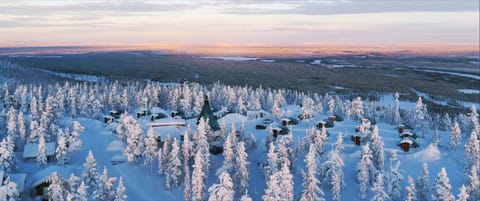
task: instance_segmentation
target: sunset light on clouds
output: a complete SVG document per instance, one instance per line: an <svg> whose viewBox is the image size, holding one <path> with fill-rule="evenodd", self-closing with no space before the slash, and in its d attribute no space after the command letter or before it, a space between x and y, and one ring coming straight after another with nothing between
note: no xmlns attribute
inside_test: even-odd
<svg viewBox="0 0 480 201"><path fill-rule="evenodd" d="M220 45L246 46L250 45L265 46L299 46L342 45L374 46L383 47L409 45L456 45L478 47L479 41L479 4L477 0L441 1L342 0L306 0L302 1L282 0L264 0L260 1L248 0L196 0L169 1L153 0L46 0L39 1L29 0L0 0L0 46L46 46L69 45L184 45L197 46Z"/></svg>

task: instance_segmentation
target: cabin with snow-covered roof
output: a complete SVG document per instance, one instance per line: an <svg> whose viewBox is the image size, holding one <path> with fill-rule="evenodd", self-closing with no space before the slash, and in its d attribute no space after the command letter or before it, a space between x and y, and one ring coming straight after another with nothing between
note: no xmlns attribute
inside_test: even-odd
<svg viewBox="0 0 480 201"><path fill-rule="evenodd" d="M70 167L52 166L50 166L46 168L35 173L33 176L28 178L26 187L27 186L31 187L30 197L31 196L35 198L43 199L48 197L48 188L50 184L49 179L51 175L55 172L64 179L68 179L73 172L73 169Z"/></svg>
<svg viewBox="0 0 480 201"><path fill-rule="evenodd" d="M37 143L28 143L24 145L23 158L25 160L31 160L31 159L35 160L38 154L38 150L39 144ZM49 162L54 160L55 156L56 144L54 143L45 143L46 147L45 146L46 150L47 161Z"/></svg>

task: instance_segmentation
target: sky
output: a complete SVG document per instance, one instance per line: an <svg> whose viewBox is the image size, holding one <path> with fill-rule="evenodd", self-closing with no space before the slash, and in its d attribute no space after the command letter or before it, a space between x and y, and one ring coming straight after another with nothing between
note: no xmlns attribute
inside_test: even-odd
<svg viewBox="0 0 480 201"><path fill-rule="evenodd" d="M376 46L383 47L403 45L424 46L433 45L456 45L479 46L479 0L425 0L421 1L403 0L178 0L174 1L160 0L0 0L0 47L25 46L113 45L172 45L213 46L217 45L248 46L318 46L339 45Z"/></svg>

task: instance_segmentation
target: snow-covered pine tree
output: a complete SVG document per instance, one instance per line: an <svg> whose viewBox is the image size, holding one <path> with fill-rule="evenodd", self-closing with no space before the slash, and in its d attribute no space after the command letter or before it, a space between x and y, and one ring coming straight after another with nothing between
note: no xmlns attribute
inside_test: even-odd
<svg viewBox="0 0 480 201"><path fill-rule="evenodd" d="M80 135L84 132L84 128L78 121L74 121L73 123L73 127L72 131L68 137L68 149L70 153L72 153L81 150L82 146L83 148L83 143L80 138ZM67 131L66 134L68 134Z"/></svg>
<svg viewBox="0 0 480 201"><path fill-rule="evenodd" d="M76 189L76 193L78 201L88 201L88 186L84 183L86 182L82 181L81 182L77 190Z"/></svg>
<svg viewBox="0 0 480 201"><path fill-rule="evenodd" d="M266 201L278 201L282 199L280 196L280 176L281 172L280 171L276 171L267 177L268 178L266 182L267 185L265 186L267 187L263 196L262 197L263 200Z"/></svg>
<svg viewBox="0 0 480 201"><path fill-rule="evenodd" d="M245 192L248 190L249 184L249 180L248 163L249 165L248 159L248 155L246 152L245 146L243 141L237 143L236 149L236 153L237 157L235 161L236 162L235 167L236 172L234 176L235 180L235 185L238 193L239 192Z"/></svg>
<svg viewBox="0 0 480 201"><path fill-rule="evenodd" d="M140 158L141 158L142 154L144 151L144 135L142 129L135 119L134 119L130 116L125 118L131 118L131 122L132 122L128 128L126 133L127 137L127 145L123 152L126 157L128 162L133 164L137 163Z"/></svg>
<svg viewBox="0 0 480 201"><path fill-rule="evenodd" d="M93 154L91 150L90 150L86 158L86 160L84 164L83 163L84 168L84 172L82 176L82 178L85 183L89 189L95 189L98 187L100 180L100 175L98 171L96 161Z"/></svg>
<svg viewBox="0 0 480 201"><path fill-rule="evenodd" d="M460 142L461 137L461 133L460 124L459 126L458 122L454 122L454 124L452 128L451 129L449 145L449 147L451 150L456 149L456 147Z"/></svg>
<svg viewBox="0 0 480 201"><path fill-rule="evenodd" d="M475 104L472 104L471 109L471 111L469 115L469 118L471 122L472 127L471 125L471 127L474 129L478 126L480 126L479 123L479 115L476 108Z"/></svg>
<svg viewBox="0 0 480 201"><path fill-rule="evenodd" d="M233 188L233 183L231 178L228 172L224 171L220 174L219 178L220 182L219 184L213 184L208 190L210 196L209 197L208 201L228 201L233 200L235 192Z"/></svg>
<svg viewBox="0 0 480 201"><path fill-rule="evenodd" d="M476 162L480 161L480 126L477 126L471 133L469 138L464 146L465 148L465 157L469 167L470 166L474 163L478 163Z"/></svg>
<svg viewBox="0 0 480 201"><path fill-rule="evenodd" d="M158 173L161 175L165 174L166 169L167 169L169 157L169 153L171 149L172 138L171 137L168 133L163 142L163 146L159 151L157 155L158 157Z"/></svg>
<svg viewBox="0 0 480 201"><path fill-rule="evenodd" d="M79 188L80 182L80 178L76 176L72 173L67 181L68 187L67 189L68 193L67 195L69 195L73 198L74 198L78 197L77 190Z"/></svg>
<svg viewBox="0 0 480 201"><path fill-rule="evenodd" d="M21 111L20 111L17 119L18 123L18 130L21 141L21 144L24 144L26 140L26 130L24 113Z"/></svg>
<svg viewBox="0 0 480 201"><path fill-rule="evenodd" d="M16 140L18 136L17 129L17 119L16 117L17 113L15 109L11 106L7 113L7 135L14 141Z"/></svg>
<svg viewBox="0 0 480 201"><path fill-rule="evenodd" d="M277 119L277 120L282 116L283 112L280 107L280 105L277 100L275 100L273 105L271 109L271 112L275 119Z"/></svg>
<svg viewBox="0 0 480 201"><path fill-rule="evenodd" d="M50 184L48 187L48 200L51 201L64 201L66 192L67 191L65 182L57 172L53 172L51 176L50 176L48 180Z"/></svg>
<svg viewBox="0 0 480 201"><path fill-rule="evenodd" d="M14 150L10 147L12 147L11 143L14 143L9 139L8 135L5 139L4 137L0 143L0 171L9 172L12 168L14 164L15 155Z"/></svg>
<svg viewBox="0 0 480 201"><path fill-rule="evenodd" d="M363 118L364 112L363 106L363 102L361 98L362 97L357 97L353 100L352 101L352 106L351 110L352 112L352 116L354 120L358 120L362 118Z"/></svg>
<svg viewBox="0 0 480 201"><path fill-rule="evenodd" d="M168 156L169 157L168 162L166 165L167 166L166 173L166 189L168 190L172 188L170 187L176 187L180 185L182 177L182 171L181 166L182 168L182 163L180 159L180 147L178 142L176 138L174 138L171 150Z"/></svg>
<svg viewBox="0 0 480 201"><path fill-rule="evenodd" d="M272 142L271 142L268 150L267 157L267 163L264 168L265 173L265 177L268 178L273 174L278 171L278 154L279 153L275 152L275 144Z"/></svg>
<svg viewBox="0 0 480 201"><path fill-rule="evenodd" d="M383 174L384 172L384 162L385 158L384 153L384 143L380 136L379 135L379 130L377 125L375 125L373 130L371 133L371 140L372 140L371 144L370 149L372 153L373 162L376 169Z"/></svg>
<svg viewBox="0 0 480 201"><path fill-rule="evenodd" d="M144 145L145 143L145 150L143 154L144 158L145 156L144 165L150 166L150 174L152 174L153 168L153 164L156 159L157 159L158 147L155 133L153 129L153 127L149 127L149 128L147 132L147 137L143 140L145 140Z"/></svg>
<svg viewBox="0 0 480 201"><path fill-rule="evenodd" d="M56 154L56 158L59 164L63 166L67 161L67 156L68 152L67 141L66 137L61 129L57 130L59 131L57 143Z"/></svg>
<svg viewBox="0 0 480 201"><path fill-rule="evenodd" d="M192 195L191 197L192 201L204 201L206 198L206 183L205 185L206 176L205 172L203 170L204 165L202 164L206 161L203 161L202 151L198 148L197 151L195 155L193 168L192 177L192 187L191 185L192 191Z"/></svg>
<svg viewBox="0 0 480 201"><path fill-rule="evenodd" d="M417 178L415 186L417 191L417 200L420 201L427 201L430 194L430 188L429 179L430 179L428 167L427 163L423 162L422 165L422 175L418 178Z"/></svg>
<svg viewBox="0 0 480 201"><path fill-rule="evenodd" d="M316 160L316 153L315 148L313 144L309 145L309 149L308 153L305 158L306 167L307 171L305 173L302 169L303 182L302 185L303 189L301 194L300 201L307 201L316 200L321 201L325 199L321 198L322 194L323 196L323 191L319 187L319 183L320 183L316 176L316 171L317 167Z"/></svg>
<svg viewBox="0 0 480 201"><path fill-rule="evenodd" d="M328 137L327 134L327 130L324 126L321 130L321 131L316 130L318 129L312 128L311 127L311 132L315 132L314 145L317 152L317 155L322 155L324 151L324 147Z"/></svg>
<svg viewBox="0 0 480 201"><path fill-rule="evenodd" d="M223 164L222 166L217 173L218 174L219 174L224 171L226 171L230 174L234 173L233 169L235 164L234 151L236 150L236 146L235 146L237 142L236 137L236 131L235 126L233 123L230 130L232 130L231 131L226 140L223 146L224 150L223 154L224 158Z"/></svg>
<svg viewBox="0 0 480 201"><path fill-rule="evenodd" d="M240 199L240 201L253 201L251 197L246 193L247 194L242 195Z"/></svg>
<svg viewBox="0 0 480 201"><path fill-rule="evenodd" d="M433 184L431 197L433 201L454 201L455 199L451 191L451 185L449 181L445 167L443 167L439 173L438 173L434 184Z"/></svg>
<svg viewBox="0 0 480 201"><path fill-rule="evenodd" d="M391 151L390 164L390 171L388 175L388 185L387 191L393 201L397 201L401 199L401 189L400 182L403 178L399 170L400 165L400 161L398 159L396 151L392 149Z"/></svg>
<svg viewBox="0 0 480 201"><path fill-rule="evenodd" d="M337 139L335 143L335 147L334 150L338 152L340 154L342 154L344 150L343 139L343 137L342 132L339 132L337 136Z"/></svg>
<svg viewBox="0 0 480 201"><path fill-rule="evenodd" d="M467 188L463 185L462 185L459 190L458 199L455 201L468 201L469 199L469 195L467 191Z"/></svg>
<svg viewBox="0 0 480 201"><path fill-rule="evenodd" d="M370 184L373 176L375 175L375 168L373 165L372 159L372 155L368 144L362 147L361 157L360 161L357 166L357 179L359 183L360 187L359 197L363 200L365 200L367 191L368 184Z"/></svg>
<svg viewBox="0 0 480 201"><path fill-rule="evenodd" d="M301 118L308 121L312 119L313 117L314 107L314 103L313 99L308 96L304 96L304 98L302 104L302 111Z"/></svg>
<svg viewBox="0 0 480 201"><path fill-rule="evenodd" d="M32 120L30 123L30 134L27 141L29 143L36 143L38 142L39 132L39 126L37 121L36 120Z"/></svg>
<svg viewBox="0 0 480 201"><path fill-rule="evenodd" d="M239 96L237 102L236 111L240 114L245 115L247 112L247 108L243 99L242 96Z"/></svg>
<svg viewBox="0 0 480 201"><path fill-rule="evenodd" d="M116 189L115 193L115 197L114 201L127 201L126 189L123 184L123 179L124 178L120 177L119 182Z"/></svg>
<svg viewBox="0 0 480 201"><path fill-rule="evenodd" d="M384 191L383 182L383 174L379 172L379 173L376 174L375 181L373 184L372 191L373 191L374 195L371 200L372 201L387 201L389 198L388 194Z"/></svg>
<svg viewBox="0 0 480 201"><path fill-rule="evenodd" d="M478 174L479 167L480 163L474 163L469 169L467 179L468 183L467 187L467 191L469 195L469 201L473 201L480 200L480 178Z"/></svg>
<svg viewBox="0 0 480 201"><path fill-rule="evenodd" d="M400 109L399 106L399 94L397 91L394 95L395 100L394 100L393 117L392 119L394 124L398 124L401 123Z"/></svg>
<svg viewBox="0 0 480 201"><path fill-rule="evenodd" d="M47 163L46 146L45 140L42 132L39 137L39 141L37 154L36 159L38 163L38 166L43 169L46 165Z"/></svg>
<svg viewBox="0 0 480 201"><path fill-rule="evenodd" d="M281 169L276 173L280 173L279 180L280 180L278 189L279 193L280 200L285 201L293 201L294 197L294 185L293 176L290 171L290 168L287 163L283 163Z"/></svg>
<svg viewBox="0 0 480 201"><path fill-rule="evenodd" d="M184 134L184 138L182 146L183 164L183 170L184 180L183 178L184 184L184 200L190 200L191 198L191 189L190 168L190 159L193 152L192 147L192 145L190 139L189 128L187 128Z"/></svg>
<svg viewBox="0 0 480 201"><path fill-rule="evenodd" d="M14 201L19 200L19 194L20 192L18 191L17 184L9 179L7 177L7 179L2 182L4 183L0 183L0 200L5 201Z"/></svg>
<svg viewBox="0 0 480 201"><path fill-rule="evenodd" d="M202 117L197 127L197 132L195 140L196 144L196 149L201 151L202 152L201 157L202 155L203 164L202 162L203 167L203 171L204 171L206 175L208 172L210 160L209 144L207 138L207 134L208 130L207 129L208 123L208 119L203 119L203 117Z"/></svg>
<svg viewBox="0 0 480 201"><path fill-rule="evenodd" d="M328 101L329 114L332 115L334 114L335 108L335 101L333 97L331 96L329 96ZM328 95L326 95L325 100L327 99Z"/></svg>
<svg viewBox="0 0 480 201"><path fill-rule="evenodd" d="M412 177L408 176L408 185L405 189L406 194L405 201L416 201L417 199L415 184L415 183Z"/></svg>
<svg viewBox="0 0 480 201"><path fill-rule="evenodd" d="M114 200L115 198L115 191L113 187L116 180L116 177L109 177L108 175L108 171L106 167L104 167L103 172L103 173L99 178L98 188L95 188L93 194L93 199L96 200Z"/></svg>

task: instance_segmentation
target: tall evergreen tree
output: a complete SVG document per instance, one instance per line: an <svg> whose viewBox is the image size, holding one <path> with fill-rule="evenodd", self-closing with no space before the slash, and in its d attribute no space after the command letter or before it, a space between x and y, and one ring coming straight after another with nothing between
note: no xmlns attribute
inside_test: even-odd
<svg viewBox="0 0 480 201"><path fill-rule="evenodd" d="M376 173L375 181L373 184L372 190L374 194L374 195L371 200L372 201L385 201L389 199L389 198L388 194L384 191L383 182L383 177L382 173L378 173L377 175Z"/></svg>
<svg viewBox="0 0 480 201"><path fill-rule="evenodd" d="M172 148L168 156L169 157L166 172L167 181L166 182L166 189L168 190L172 188L170 187L176 187L181 183L182 175L182 168L181 170L182 164L180 158L180 147L175 137L172 144Z"/></svg>
<svg viewBox="0 0 480 201"><path fill-rule="evenodd" d="M206 175L204 171L203 170L204 165L202 164L206 161L203 160L202 151L198 149L195 155L193 170L192 175L192 198L191 196L192 201L204 201L206 198L206 183L205 185L206 179Z"/></svg>
<svg viewBox="0 0 480 201"><path fill-rule="evenodd" d="M403 177L400 172L399 169L400 165L400 161L398 159L396 151L396 150L391 149L390 166L390 171L388 175L388 192L390 196L393 201L396 201L401 199L401 191L400 180L404 178Z"/></svg>
<svg viewBox="0 0 480 201"><path fill-rule="evenodd" d="M372 179L373 175L375 175L375 169L373 165L372 159L372 155L368 144L363 146L360 161L357 166L357 179L359 183L360 187L360 191L359 196L362 200L365 200L367 191L368 184L370 184Z"/></svg>
<svg viewBox="0 0 480 201"><path fill-rule="evenodd" d="M247 154L245 149L244 142L242 141L237 143L236 150L237 155L235 168L236 172L234 176L235 180L235 184L237 188L237 192L245 192L248 190L249 184L249 180L248 163L249 165L248 158L248 154Z"/></svg>
<svg viewBox="0 0 480 201"><path fill-rule="evenodd" d="M147 132L147 137L143 140L145 140L144 145L145 143L145 150L143 154L144 158L145 156L144 165L150 166L150 174L152 174L153 168L153 164L156 159L157 159L158 147L155 133L152 127L149 127L149 128Z"/></svg>
<svg viewBox="0 0 480 201"><path fill-rule="evenodd" d="M67 191L65 182L57 172L53 172L49 179L48 179L50 184L47 189L48 191L48 200L53 201L64 201L65 199L66 189Z"/></svg>
<svg viewBox="0 0 480 201"><path fill-rule="evenodd" d="M424 161L422 164L422 174L417 180L416 186L417 194L417 200L420 201L427 201L430 194L430 187L429 180L430 178L429 173L428 166Z"/></svg>
<svg viewBox="0 0 480 201"><path fill-rule="evenodd" d="M300 199L300 201L307 201L316 200L320 201L325 200L319 197L323 195L323 191L319 187L319 181L316 177L316 171L317 167L316 162L316 153L315 149L313 145L310 145L310 147L305 159L306 167L307 171L305 173L302 169L303 181L303 185L302 183L303 188Z"/></svg>
<svg viewBox="0 0 480 201"><path fill-rule="evenodd" d="M208 190L210 195L208 200L211 201L228 201L233 200L235 192L233 188L233 183L231 178L228 172L224 171L220 174L219 178L220 182L219 184L213 184Z"/></svg>
<svg viewBox="0 0 480 201"><path fill-rule="evenodd" d="M416 201L417 199L416 190L414 181L412 177L408 176L408 185L405 189L406 193L405 201Z"/></svg>
<svg viewBox="0 0 480 201"><path fill-rule="evenodd" d="M115 199L115 192L113 186L116 180L116 177L109 177L108 174L108 170L104 167L102 176L101 174L99 178L98 188L95 188L93 194L93 199L96 200L100 200L104 201L113 200Z"/></svg>
<svg viewBox="0 0 480 201"><path fill-rule="evenodd" d="M449 179L447 175L446 169L443 167L439 173L438 173L434 184L432 188L432 195L431 193L432 200L437 201L454 201L455 199L451 191L451 185L449 181Z"/></svg>
<svg viewBox="0 0 480 201"><path fill-rule="evenodd" d="M93 154L91 150L90 150L86 158L86 160L84 164L83 163L84 168L84 172L82 176L82 178L85 183L89 189L95 189L98 187L100 180L100 175L98 171L96 161Z"/></svg>
<svg viewBox="0 0 480 201"><path fill-rule="evenodd" d="M461 137L461 133L460 124L459 126L458 122L454 122L454 124L452 128L451 129L449 145L450 150L451 149L456 149L456 147L460 142Z"/></svg>
<svg viewBox="0 0 480 201"><path fill-rule="evenodd" d="M115 197L114 201L127 201L126 189L123 184L123 179L124 178L120 177L118 185L115 192Z"/></svg>
<svg viewBox="0 0 480 201"><path fill-rule="evenodd" d="M45 167L47 163L46 144L45 141L43 134L44 133L41 133L39 139L38 149L36 159L38 163L38 166L42 168L42 169L45 168Z"/></svg>

